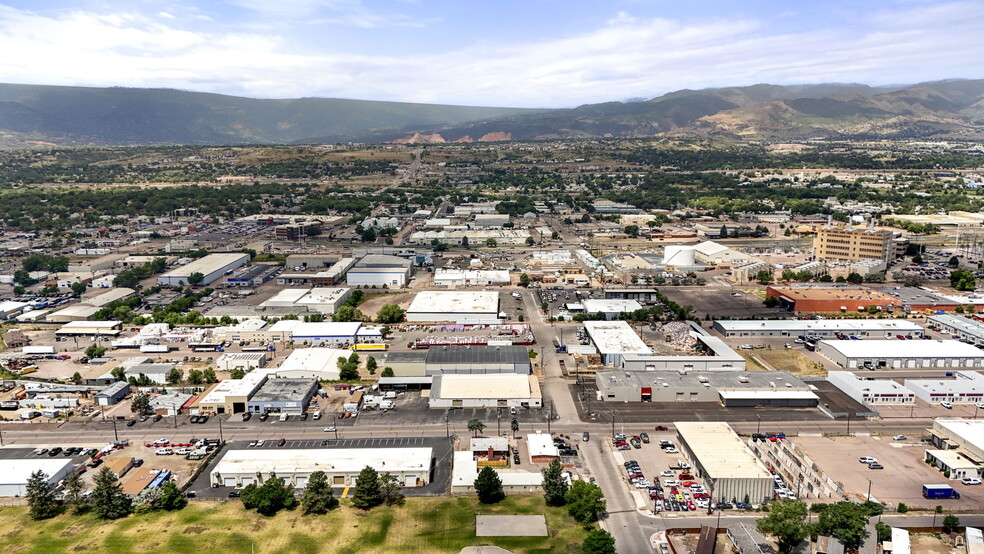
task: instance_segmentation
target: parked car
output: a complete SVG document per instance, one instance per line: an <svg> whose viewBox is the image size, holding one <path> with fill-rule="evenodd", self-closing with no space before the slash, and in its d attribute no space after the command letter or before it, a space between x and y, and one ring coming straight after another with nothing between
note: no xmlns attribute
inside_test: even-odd
<svg viewBox="0 0 984 554"><path fill-rule="evenodd" d="M647 444L650 443L650 438L648 434L649 433L643 432L638 436L641 438L642 442Z"/></svg>
<svg viewBox="0 0 984 554"><path fill-rule="evenodd" d="M587 442L590 440L590 436L589 432L586 431L582 433L582 441Z"/></svg>
<svg viewBox="0 0 984 554"><path fill-rule="evenodd" d="M242 421L248 421L251 419L252 415L250 412L244 412L242 415Z"/></svg>
<svg viewBox="0 0 984 554"><path fill-rule="evenodd" d="M655 432L656 431L668 431L668 427L662 425L658 425L654 427Z"/></svg>
<svg viewBox="0 0 984 554"><path fill-rule="evenodd" d="M961 480L962 484L967 485L981 485L982 483L982 479L978 478L970 477L968 477Z"/></svg>
<svg viewBox="0 0 984 554"><path fill-rule="evenodd" d="M231 498L238 498L241 496L241 492L238 490L234 490L229 492L228 497Z"/></svg>
<svg viewBox="0 0 984 554"><path fill-rule="evenodd" d="M159 415L155 415L153 419L154 422L160 422L163 417L162 415L158 414Z"/></svg>
<svg viewBox="0 0 984 554"><path fill-rule="evenodd" d="M907 439L906 435L899 434L901 435L897 435L893 436L893 440L900 441L905 440Z"/></svg>
<svg viewBox="0 0 984 554"><path fill-rule="evenodd" d="M277 446L279 447L283 447L286 443L287 442L285 438L282 438L278 441Z"/></svg>
<svg viewBox="0 0 984 554"><path fill-rule="evenodd" d="M859 458L859 462L862 463L866 464L877 463L877 459L873 457L867 456L863 456Z"/></svg>
<svg viewBox="0 0 984 554"><path fill-rule="evenodd" d="M877 470L882 469L884 469L884 466L878 463L872 463L868 465L869 469Z"/></svg>
<svg viewBox="0 0 984 554"><path fill-rule="evenodd" d="M127 427L131 427L135 425L138 422L135 420L129 420L126 425Z"/></svg>
<svg viewBox="0 0 984 554"><path fill-rule="evenodd" d="M944 407L946 409L952 409L953 407L952 403L945 401L941 401L940 404L940 406Z"/></svg>
<svg viewBox="0 0 984 554"><path fill-rule="evenodd" d="M261 422L264 422L268 420L269 416L270 415L266 413L262 413L259 418Z"/></svg>

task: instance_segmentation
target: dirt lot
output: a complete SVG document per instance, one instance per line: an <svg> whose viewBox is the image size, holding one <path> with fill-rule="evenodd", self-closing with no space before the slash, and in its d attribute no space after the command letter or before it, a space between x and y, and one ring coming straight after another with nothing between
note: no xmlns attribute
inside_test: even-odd
<svg viewBox="0 0 984 554"><path fill-rule="evenodd" d="M787 371L801 377L823 377L827 375L826 369L804 356L795 349L772 349L737 350L748 362L748 369L753 370L764 370Z"/></svg>
<svg viewBox="0 0 984 554"><path fill-rule="evenodd" d="M980 509L984 504L984 488L961 485L959 481L949 481L938 471L923 462L924 451L928 445L914 440L895 442L888 437L861 436L853 437L814 437L800 436L795 441L830 477L843 486L846 495L852 499L861 500L865 499L870 481L872 499L893 505L902 501L911 508L930 508L942 503L947 510L961 510ZM961 493L962 498L958 500L926 500L921 495L922 485L928 483L948 483ZM857 461L860 456L873 456L884 466L884 470L871 470Z"/></svg>
<svg viewBox="0 0 984 554"><path fill-rule="evenodd" d="M946 544L939 538L930 534L910 534L911 548L911 552L915 552L921 554L955 554L964 552L966 549L952 547Z"/></svg>
<svg viewBox="0 0 984 554"><path fill-rule="evenodd" d="M409 292L387 293L364 291L366 295L366 299L357 308L367 316L373 319L377 316L379 309L386 304L397 304L405 310L413 299L415 295Z"/></svg>

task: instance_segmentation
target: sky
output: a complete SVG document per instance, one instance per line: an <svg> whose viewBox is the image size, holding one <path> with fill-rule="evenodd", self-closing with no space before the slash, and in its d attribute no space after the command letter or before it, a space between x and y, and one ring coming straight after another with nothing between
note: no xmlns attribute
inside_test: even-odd
<svg viewBox="0 0 984 554"><path fill-rule="evenodd" d="M571 107L588 103L655 97L675 90L758 84L863 83L874 85L906 84L953 78L984 78L984 0L687 0L111 0L0 0L0 82L84 86L160 87L262 98L325 97L472 105L528 107Z"/></svg>

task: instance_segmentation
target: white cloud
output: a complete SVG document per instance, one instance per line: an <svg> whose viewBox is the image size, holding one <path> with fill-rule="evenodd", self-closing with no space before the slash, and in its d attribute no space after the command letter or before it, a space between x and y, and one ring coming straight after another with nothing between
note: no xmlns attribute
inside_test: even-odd
<svg viewBox="0 0 984 554"><path fill-rule="evenodd" d="M594 31L565 37L501 45L479 41L434 54L367 55L296 50L283 27L263 30L262 21L235 33L220 25L194 31L181 28L181 20L127 13L106 14L80 11L35 13L0 6L0 51L20 53L0 58L0 76L12 82L78 85L168 87L264 97L324 96L482 105L567 106L631 97L654 96L671 90L759 83L865 82L872 84L903 83L953 77L980 77L984 72L984 57L980 56L979 32L984 16L974 2L912 6L872 14L853 26L798 32L752 20L714 20L685 24L669 19L632 17L621 13ZM354 0L234 0L238 6L270 6L311 14L341 6L362 5ZM358 20L354 11L346 23L366 27L390 25L399 18Z"/></svg>
<svg viewBox="0 0 984 554"><path fill-rule="evenodd" d="M175 16L167 12L163 11L162 11L157 15L161 18L166 19L176 19Z"/></svg>

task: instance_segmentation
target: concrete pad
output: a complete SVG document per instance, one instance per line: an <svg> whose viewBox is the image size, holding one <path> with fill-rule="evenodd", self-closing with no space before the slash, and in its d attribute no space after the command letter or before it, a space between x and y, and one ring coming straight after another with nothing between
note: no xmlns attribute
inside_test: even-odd
<svg viewBox="0 0 984 554"><path fill-rule="evenodd" d="M544 515L476 515L476 536L481 537L518 536L548 536Z"/></svg>

